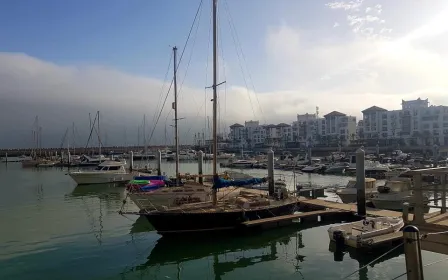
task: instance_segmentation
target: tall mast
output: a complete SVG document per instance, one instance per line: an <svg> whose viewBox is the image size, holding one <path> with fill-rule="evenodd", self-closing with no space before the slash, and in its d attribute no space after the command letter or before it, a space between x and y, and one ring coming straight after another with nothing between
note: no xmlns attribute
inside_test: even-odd
<svg viewBox="0 0 448 280"><path fill-rule="evenodd" d="M143 124L143 138L144 146L144 150L145 158L148 153L147 149L146 136L146 116L144 113Z"/></svg>
<svg viewBox="0 0 448 280"><path fill-rule="evenodd" d="M174 82L174 102L172 108L173 106L174 112L174 119L175 139L176 161L176 185L180 185L179 168L179 152L180 154L179 147L178 126L178 121L177 100L177 48L175 45L173 48L173 53L174 63L173 67L174 71L173 84Z"/></svg>
<svg viewBox="0 0 448 280"><path fill-rule="evenodd" d="M217 62L218 64L217 57L217 0L213 0L213 86L212 84L213 92L213 150L213 177L215 180L218 175L217 172ZM215 187L212 192L213 198L213 204L216 205L217 201L217 191Z"/></svg>
<svg viewBox="0 0 448 280"><path fill-rule="evenodd" d="M98 129L98 133L97 131L98 137L99 157L100 163L101 161L101 146L100 129L100 113L101 112L97 111L97 117L98 125L97 123Z"/></svg>
<svg viewBox="0 0 448 280"><path fill-rule="evenodd" d="M76 141L75 134L75 124L73 121L72 126L72 141L73 151L73 155L77 154L74 152L76 152L75 148L76 150L75 146L76 148L76 143L75 139Z"/></svg>

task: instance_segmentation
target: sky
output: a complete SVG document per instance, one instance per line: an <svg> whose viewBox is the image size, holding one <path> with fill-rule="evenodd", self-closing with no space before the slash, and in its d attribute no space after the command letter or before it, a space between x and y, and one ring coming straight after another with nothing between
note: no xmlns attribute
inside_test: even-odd
<svg viewBox="0 0 448 280"><path fill-rule="evenodd" d="M150 144L173 143L173 91L167 92L173 76L172 46L178 46L178 63L183 51L178 70L179 127L181 143L192 143L195 133L208 133L211 125L212 91L205 88L212 85L211 0L98 0L94 1L17 0L0 2L0 148L16 148L33 146L32 129L36 115L42 128L42 146L57 147L68 144L63 139L66 130L75 124L75 145L86 146L89 133L89 112L93 116L100 110L100 132L103 145L141 144L143 116L147 115L145 133ZM230 124L259 119L260 124L293 122L297 114L314 113L318 106L320 116L335 110L361 118L362 110L374 105L389 109L400 109L401 99L428 98L433 105L448 105L448 2L443 0L354 0L350 1L264 0L218 0L218 63L219 81L224 83L219 88L219 132L228 133ZM184 46L193 23L191 35L184 51ZM161 111L164 98L168 101Z"/></svg>

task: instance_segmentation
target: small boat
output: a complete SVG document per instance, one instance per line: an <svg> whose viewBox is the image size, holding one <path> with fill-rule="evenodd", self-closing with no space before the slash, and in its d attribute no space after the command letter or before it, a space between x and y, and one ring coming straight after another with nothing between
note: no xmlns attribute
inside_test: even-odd
<svg viewBox="0 0 448 280"><path fill-rule="evenodd" d="M134 175L125 169L125 163L117 161L105 161L97 166L96 170L86 171L77 171L68 173L70 176L78 185L83 184L96 184L120 182L127 182L133 179Z"/></svg>
<svg viewBox="0 0 448 280"><path fill-rule="evenodd" d="M307 173L316 173L322 169L323 169L324 166L320 164L315 164L307 166L301 170L302 172Z"/></svg>
<svg viewBox="0 0 448 280"><path fill-rule="evenodd" d="M180 161L181 160L193 160L197 157L196 152L197 151L191 150L181 150L178 155ZM177 154L176 155L177 157Z"/></svg>
<svg viewBox="0 0 448 280"><path fill-rule="evenodd" d="M340 175L346 172L345 171L345 170L350 167L349 163L344 162L340 162L331 165L326 168L325 173L326 174L335 174Z"/></svg>
<svg viewBox="0 0 448 280"><path fill-rule="evenodd" d="M359 248L364 246L369 245L373 242L373 238L383 235L400 231L400 230L404 225L402 218L392 217L379 217L377 218L369 218L359 221L350 223L346 223L336 226L330 227L328 230L330 240L335 242L339 246L343 246L343 245L355 248Z"/></svg>
<svg viewBox="0 0 448 280"><path fill-rule="evenodd" d="M353 203L357 201L357 191L356 180L350 180L347 184L345 188L343 188L336 190L336 194L339 196L343 203ZM365 178L365 189L366 197L368 198L372 196L373 194L377 192L376 185L376 179L370 178Z"/></svg>
<svg viewBox="0 0 448 280"><path fill-rule="evenodd" d="M385 186L379 186L377 194L376 194L370 198L375 208L391 210L403 210L403 203L408 202L412 202L411 200L413 193L411 189L412 180L409 178L402 178L400 177L386 182ZM429 199L425 193L424 198L423 204L427 205L429 203Z"/></svg>
<svg viewBox="0 0 448 280"><path fill-rule="evenodd" d="M238 160L236 161L231 163L230 166L233 168L250 168L254 166L257 162L258 161L246 160Z"/></svg>

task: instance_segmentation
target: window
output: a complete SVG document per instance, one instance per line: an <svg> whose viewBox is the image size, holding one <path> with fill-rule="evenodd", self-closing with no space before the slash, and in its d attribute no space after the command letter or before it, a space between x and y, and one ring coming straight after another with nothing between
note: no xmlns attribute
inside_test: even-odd
<svg viewBox="0 0 448 280"><path fill-rule="evenodd" d="M119 170L120 168L120 166L109 166L109 171Z"/></svg>

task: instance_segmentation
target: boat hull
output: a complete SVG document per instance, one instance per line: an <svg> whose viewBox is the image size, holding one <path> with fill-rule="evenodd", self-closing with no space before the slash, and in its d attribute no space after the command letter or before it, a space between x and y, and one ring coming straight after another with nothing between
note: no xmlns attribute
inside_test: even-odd
<svg viewBox="0 0 448 280"><path fill-rule="evenodd" d="M119 174L115 173L107 173L87 172L73 172L69 173L70 177L79 185L86 184L97 184L114 183L127 182L133 179L134 174L128 173Z"/></svg>
<svg viewBox="0 0 448 280"><path fill-rule="evenodd" d="M191 232L203 232L229 230L235 230L239 228L243 222L253 220L291 214L295 211L297 202L295 200L278 206L263 208L254 210L238 211L206 212L186 212L178 211L174 212L166 211L160 211L143 214L151 224L152 224L159 234L166 235L183 234Z"/></svg>
<svg viewBox="0 0 448 280"><path fill-rule="evenodd" d="M343 203L353 203L357 202L357 189L351 188L350 187L350 191L347 189L343 189L339 191L336 192L336 193L339 197ZM367 199L371 198L374 193L376 193L376 190L366 190L366 197Z"/></svg>

